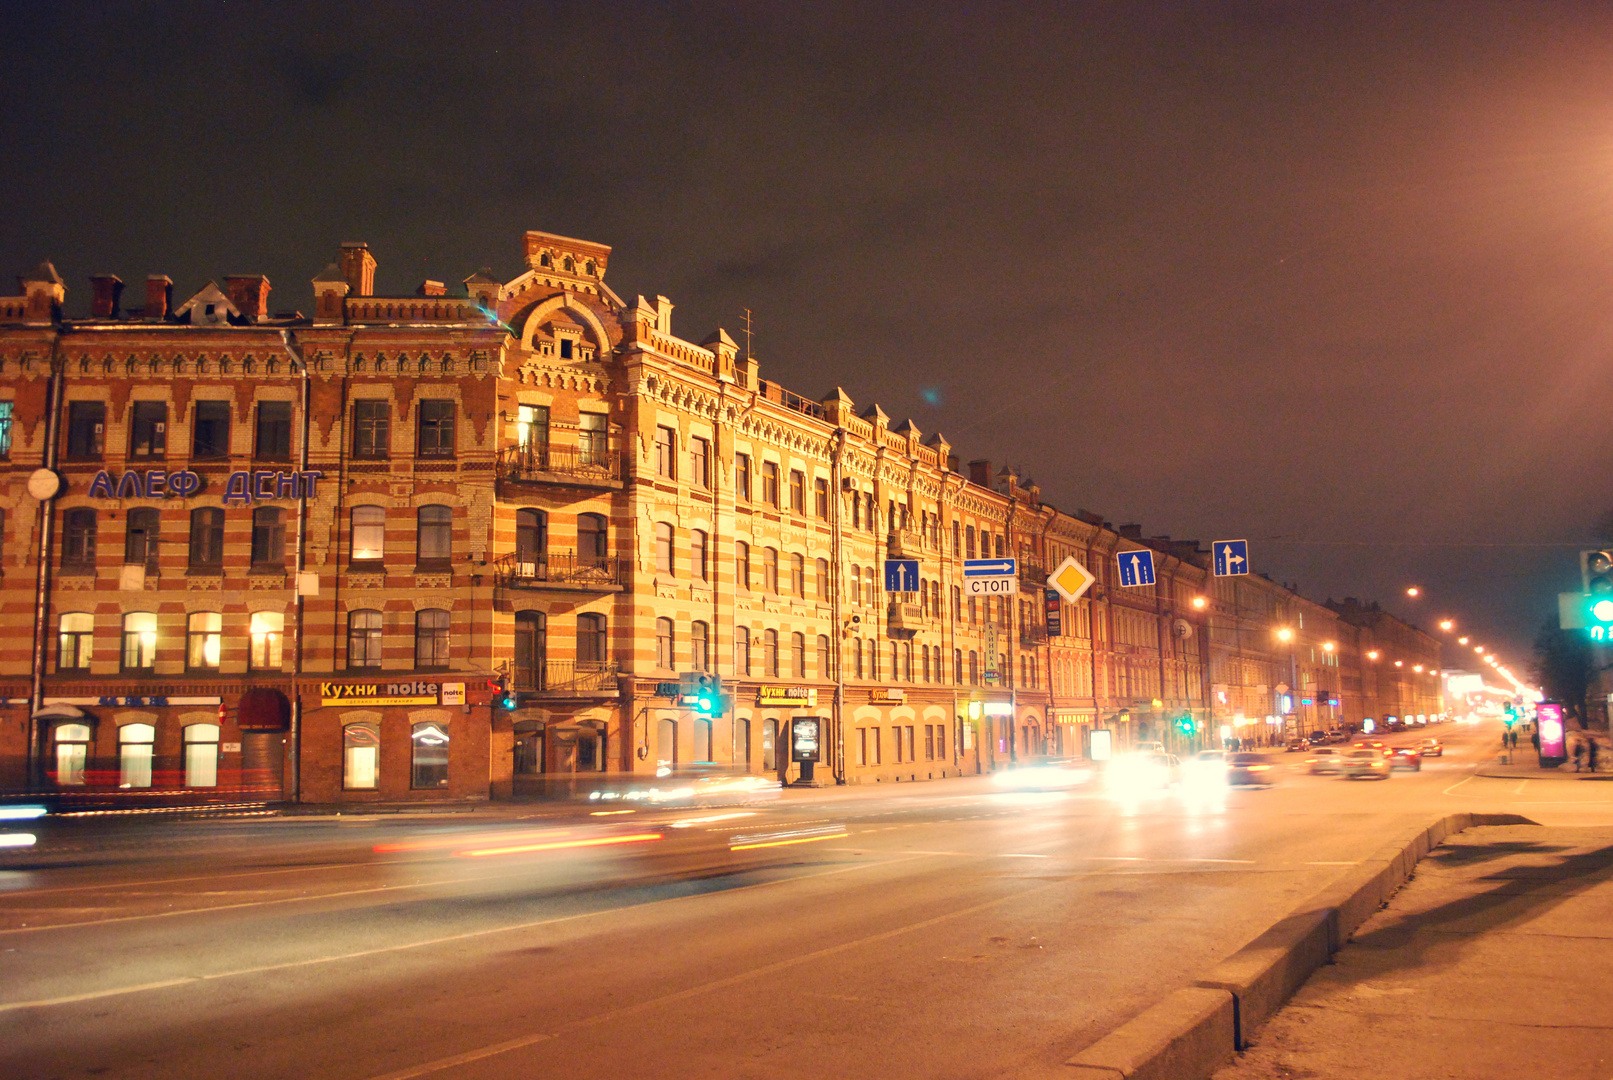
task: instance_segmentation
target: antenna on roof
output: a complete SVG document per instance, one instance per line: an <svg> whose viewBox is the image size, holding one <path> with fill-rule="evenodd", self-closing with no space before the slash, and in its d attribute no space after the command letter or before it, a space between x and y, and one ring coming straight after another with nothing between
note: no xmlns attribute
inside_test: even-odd
<svg viewBox="0 0 1613 1080"><path fill-rule="evenodd" d="M744 333L746 341L745 356L746 361L749 362L752 358L752 348L753 328L752 311L748 308L744 308Z"/></svg>

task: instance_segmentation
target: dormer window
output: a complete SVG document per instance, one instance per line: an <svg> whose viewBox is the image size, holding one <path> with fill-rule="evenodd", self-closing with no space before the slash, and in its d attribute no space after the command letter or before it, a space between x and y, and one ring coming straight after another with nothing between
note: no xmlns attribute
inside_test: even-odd
<svg viewBox="0 0 1613 1080"><path fill-rule="evenodd" d="M205 309L204 313L206 317L211 318L215 317L215 305L211 303L205 305Z"/></svg>
<svg viewBox="0 0 1613 1080"><path fill-rule="evenodd" d="M540 266L546 268L552 268L553 265L553 261L549 253L545 252L540 256Z"/></svg>
<svg viewBox="0 0 1613 1080"><path fill-rule="evenodd" d="M568 339L561 339L559 343L560 347L560 356L564 359L571 359L573 356L573 342Z"/></svg>

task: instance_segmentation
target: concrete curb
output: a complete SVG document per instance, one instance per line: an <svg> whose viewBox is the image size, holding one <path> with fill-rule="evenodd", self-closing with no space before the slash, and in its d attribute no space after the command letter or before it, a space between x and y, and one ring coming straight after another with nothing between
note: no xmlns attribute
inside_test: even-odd
<svg viewBox="0 0 1613 1080"><path fill-rule="evenodd" d="M1117 1028L1066 1062L1056 1075L1111 1080L1204 1080L1246 1045L1248 1036L1272 1015L1407 881L1418 862L1447 837L1474 826L1538 824L1515 814L1460 813L1435 819L1431 824L1402 834L1219 964L1206 976Z"/></svg>

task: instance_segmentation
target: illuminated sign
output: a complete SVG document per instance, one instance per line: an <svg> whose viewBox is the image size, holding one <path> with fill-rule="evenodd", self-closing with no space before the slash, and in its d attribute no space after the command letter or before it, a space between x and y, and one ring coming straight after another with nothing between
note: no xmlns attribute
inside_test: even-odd
<svg viewBox="0 0 1613 1080"><path fill-rule="evenodd" d="M870 702L876 704L898 704L905 701L905 690L896 688L871 689L869 698Z"/></svg>
<svg viewBox="0 0 1613 1080"><path fill-rule="evenodd" d="M815 717L797 717L792 720L791 731L792 761L798 763L816 762L820 760L820 719Z"/></svg>
<svg viewBox="0 0 1613 1080"><path fill-rule="evenodd" d="M804 705L815 707L817 703L817 688L799 687L763 686L758 688L756 705L761 706L797 706Z"/></svg>
<svg viewBox="0 0 1613 1080"><path fill-rule="evenodd" d="M126 471L115 480L104 470L97 473L89 486L88 495L93 498L185 498L199 491L203 485L202 476L190 470L168 471L164 469L151 469L142 471Z"/></svg>
<svg viewBox="0 0 1613 1080"><path fill-rule="evenodd" d="M134 498L151 499L186 498L199 492L203 486L202 475L190 470L169 471L162 469L123 472L116 480L104 470L97 473L89 486L88 495L93 498L119 499ZM227 479L222 499L225 506L233 504L250 505L254 502L303 500L315 497L317 481L323 477L322 471L253 470L232 472Z"/></svg>
<svg viewBox="0 0 1613 1080"><path fill-rule="evenodd" d="M436 705L440 703L441 683L418 681L414 682L344 684L338 683L320 683L321 702L324 707L361 705L382 706L419 705Z"/></svg>
<svg viewBox="0 0 1613 1080"><path fill-rule="evenodd" d="M1560 703L1543 701L1537 705L1536 719L1539 742L1539 755L1542 766L1554 759L1558 765L1567 759L1563 714L1563 707Z"/></svg>

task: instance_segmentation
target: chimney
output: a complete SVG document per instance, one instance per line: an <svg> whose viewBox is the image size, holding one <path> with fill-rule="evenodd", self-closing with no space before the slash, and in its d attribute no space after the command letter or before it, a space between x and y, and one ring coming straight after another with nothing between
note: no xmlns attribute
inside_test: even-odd
<svg viewBox="0 0 1613 1080"><path fill-rule="evenodd" d="M1121 524L1118 528L1119 535L1123 537L1134 541L1141 542L1142 538L1142 529L1140 524L1129 524Z"/></svg>
<svg viewBox="0 0 1613 1080"><path fill-rule="evenodd" d="M668 298L659 294L656 298L656 328L661 334L671 335L671 318L674 305Z"/></svg>
<svg viewBox="0 0 1613 1080"><path fill-rule="evenodd" d="M92 317L97 318L114 319L118 317L120 300L124 285L120 278L113 274L91 275L90 279L92 286Z"/></svg>
<svg viewBox="0 0 1613 1080"><path fill-rule="evenodd" d="M970 482L980 486L989 488L991 484L991 473L989 460L983 459L969 461L969 478Z"/></svg>
<svg viewBox="0 0 1613 1080"><path fill-rule="evenodd" d="M341 245L340 260L342 274L349 287L350 295L357 296L373 296L374 274L377 263L364 242L345 242Z"/></svg>
<svg viewBox="0 0 1613 1080"><path fill-rule="evenodd" d="M267 317L268 311L267 299L271 286L265 275L229 275L225 277L227 294L243 318L251 322L258 322Z"/></svg>
<svg viewBox="0 0 1613 1080"><path fill-rule="evenodd" d="M430 279L426 279L416 288L416 295L422 297L438 297L446 295L446 287L444 282Z"/></svg>
<svg viewBox="0 0 1613 1080"><path fill-rule="evenodd" d="M146 282L146 297L143 317L148 320L161 321L166 319L170 311L173 285L171 279L164 275L149 275Z"/></svg>

